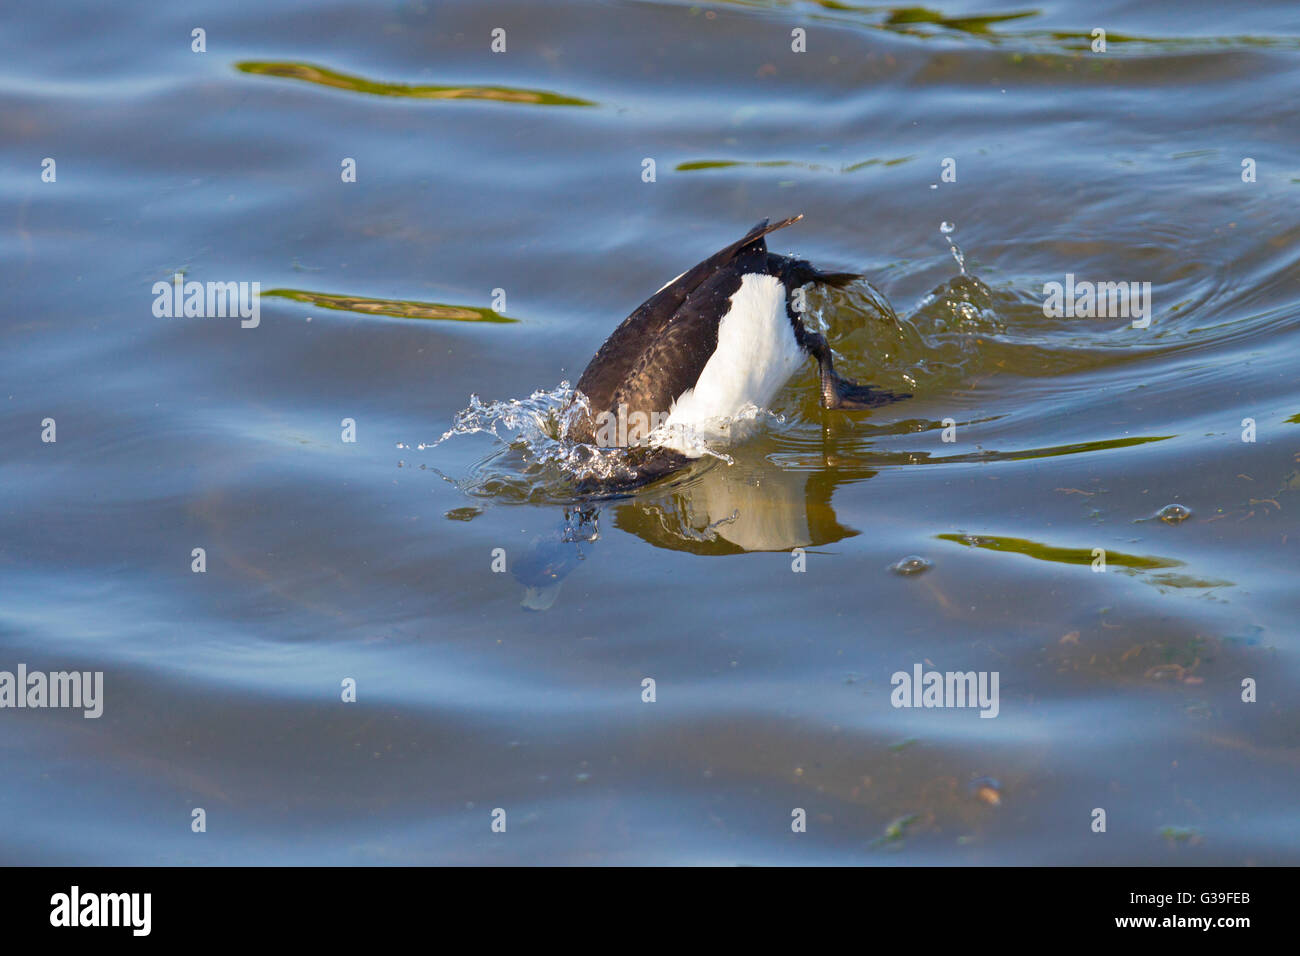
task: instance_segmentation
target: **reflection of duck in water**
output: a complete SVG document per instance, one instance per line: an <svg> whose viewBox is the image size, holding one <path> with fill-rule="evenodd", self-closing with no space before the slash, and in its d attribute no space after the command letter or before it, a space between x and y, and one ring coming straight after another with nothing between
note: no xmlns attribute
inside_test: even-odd
<svg viewBox="0 0 1300 956"><path fill-rule="evenodd" d="M615 526L658 547L704 555L719 555L763 551L786 551L829 544L860 533L839 523L831 504L831 495L838 483L869 479L875 472L860 468L847 473L836 469L809 472L766 469L759 473L720 465L705 468L682 484L615 504ZM528 610L547 610L556 602L564 579L590 555L598 536L598 507L566 511L562 523L535 539L526 554L512 562L511 573L526 588L521 603Z"/></svg>
<svg viewBox="0 0 1300 956"><path fill-rule="evenodd" d="M659 547L708 555L792 550L829 544L860 533L839 523L831 504L831 493L843 477L834 471L800 472L766 468L758 474L720 465L709 470L686 486L632 499L616 507L615 526ZM871 476L871 471L854 474L857 481Z"/></svg>
<svg viewBox="0 0 1300 956"><path fill-rule="evenodd" d="M795 291L812 282L840 287L860 277L852 273L825 273L803 260L767 253L765 235L801 219L801 215L771 225L764 219L739 240L669 282L628 317L608 338L576 384L588 407L569 427L568 438L605 447L634 446L656 429L657 464L642 473L647 480L677 469L703 454L697 442L726 439L725 425L750 407L765 408L804 361L811 357L819 364L822 406L839 409L865 409L909 397L865 387L835 374L830 346L822 336L805 328L795 307Z"/></svg>

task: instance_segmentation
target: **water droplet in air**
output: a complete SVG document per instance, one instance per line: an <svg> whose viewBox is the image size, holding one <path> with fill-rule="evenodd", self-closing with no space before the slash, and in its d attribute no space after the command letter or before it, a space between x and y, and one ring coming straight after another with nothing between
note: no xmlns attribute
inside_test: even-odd
<svg viewBox="0 0 1300 956"><path fill-rule="evenodd" d="M952 222L946 221L942 221L940 227L940 231L944 236L950 247L950 249L962 275L966 274L964 262L964 255L959 247L951 237L952 234L955 230L955 226Z"/></svg>

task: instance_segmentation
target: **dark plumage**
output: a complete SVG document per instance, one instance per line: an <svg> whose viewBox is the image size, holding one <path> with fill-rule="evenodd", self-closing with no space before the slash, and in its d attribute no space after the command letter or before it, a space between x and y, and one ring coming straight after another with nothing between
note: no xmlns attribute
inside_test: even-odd
<svg viewBox="0 0 1300 956"><path fill-rule="evenodd" d="M801 353L818 361L823 405L828 408L862 409L909 397L876 391L836 376L829 346L821 336L806 329L791 303L795 290L811 282L842 286L860 277L854 274L821 272L805 260L768 253L764 236L801 219L801 215L772 224L762 220L740 239L691 268L650 297L611 334L584 371L576 386L589 403L590 413L573 420L568 437L599 445L601 416L631 415L688 417L709 412L733 414L732 406L745 399L763 406L796 366ZM748 367L765 363L777 365L774 370ZM693 392L690 409L683 406L684 397ZM785 312L785 319L773 318L778 310Z"/></svg>

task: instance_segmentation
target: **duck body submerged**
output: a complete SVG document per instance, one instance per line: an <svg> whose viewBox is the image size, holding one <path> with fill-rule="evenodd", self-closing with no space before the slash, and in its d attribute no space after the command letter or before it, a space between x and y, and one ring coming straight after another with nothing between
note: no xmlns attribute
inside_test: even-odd
<svg viewBox="0 0 1300 956"><path fill-rule="evenodd" d="M771 224L765 219L738 240L669 282L639 307L610 335L580 377L576 387L586 405L571 422L567 437L603 447L625 447L649 444L684 461L702 454L699 441L726 441L729 424L750 407L765 408L804 361L813 358L819 364L822 406L829 408L864 409L911 397L870 389L835 374L830 348L822 336L805 328L794 306L795 291L812 282L842 287L860 275L822 272L804 260L768 253L764 236L803 218L798 216Z"/></svg>

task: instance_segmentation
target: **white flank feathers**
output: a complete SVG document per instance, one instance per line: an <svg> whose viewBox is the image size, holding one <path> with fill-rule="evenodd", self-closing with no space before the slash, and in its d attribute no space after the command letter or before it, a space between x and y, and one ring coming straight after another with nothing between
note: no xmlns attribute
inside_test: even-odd
<svg viewBox="0 0 1300 956"><path fill-rule="evenodd" d="M717 346L695 385L676 399L665 424L668 435L657 444L694 456L700 453L689 438L717 441L735 437L729 434L729 424L748 408L765 409L806 358L796 341L785 307L786 291L779 277L763 274L745 274L719 325Z"/></svg>

